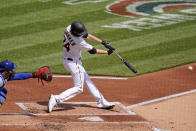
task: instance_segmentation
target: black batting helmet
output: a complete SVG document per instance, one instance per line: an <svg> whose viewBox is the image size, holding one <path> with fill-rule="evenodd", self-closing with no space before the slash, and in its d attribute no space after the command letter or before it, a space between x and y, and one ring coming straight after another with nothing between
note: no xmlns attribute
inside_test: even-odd
<svg viewBox="0 0 196 131"><path fill-rule="evenodd" d="M76 21L74 21L71 25L71 32L73 35L78 37L83 36L87 34L87 30L82 22Z"/></svg>

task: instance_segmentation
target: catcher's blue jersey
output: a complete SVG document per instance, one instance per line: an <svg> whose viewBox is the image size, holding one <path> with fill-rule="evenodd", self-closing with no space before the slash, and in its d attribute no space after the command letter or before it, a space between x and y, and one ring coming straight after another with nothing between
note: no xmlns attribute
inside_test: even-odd
<svg viewBox="0 0 196 131"><path fill-rule="evenodd" d="M32 73L19 73L15 74L13 78L12 79L8 78L10 79L4 79L4 78L0 72L0 90L2 90L7 82L7 81L14 80L22 80L30 78L32 78Z"/></svg>
<svg viewBox="0 0 196 131"><path fill-rule="evenodd" d="M1 73L0 74L0 92L2 90L7 82L8 81L4 79Z"/></svg>
<svg viewBox="0 0 196 131"><path fill-rule="evenodd" d="M5 86L7 82L7 81L14 80L22 80L30 78L32 78L32 73L19 73L14 75L14 77L9 77L11 78L5 79L2 74L1 72L0 74L0 108L2 106L6 99L7 90L6 90Z"/></svg>

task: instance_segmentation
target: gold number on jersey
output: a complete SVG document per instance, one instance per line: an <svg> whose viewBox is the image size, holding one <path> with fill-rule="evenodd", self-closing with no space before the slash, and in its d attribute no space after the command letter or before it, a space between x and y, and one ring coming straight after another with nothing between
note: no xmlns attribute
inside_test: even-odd
<svg viewBox="0 0 196 131"><path fill-rule="evenodd" d="M66 30L64 33L64 40L63 41L64 43L67 41L66 45L65 43L64 45L65 49L66 47L67 52L69 52L71 44L73 47L75 44L75 43L72 39L70 35Z"/></svg>
<svg viewBox="0 0 196 131"><path fill-rule="evenodd" d="M66 49L68 53L70 49L70 45L69 42L65 44L64 46Z"/></svg>

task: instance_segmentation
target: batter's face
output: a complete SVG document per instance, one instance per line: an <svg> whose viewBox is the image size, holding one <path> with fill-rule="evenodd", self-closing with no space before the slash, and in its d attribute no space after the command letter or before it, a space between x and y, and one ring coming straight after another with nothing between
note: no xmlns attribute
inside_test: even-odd
<svg viewBox="0 0 196 131"><path fill-rule="evenodd" d="M6 79L10 77L12 73L12 71L4 71L2 74L4 78L5 79Z"/></svg>

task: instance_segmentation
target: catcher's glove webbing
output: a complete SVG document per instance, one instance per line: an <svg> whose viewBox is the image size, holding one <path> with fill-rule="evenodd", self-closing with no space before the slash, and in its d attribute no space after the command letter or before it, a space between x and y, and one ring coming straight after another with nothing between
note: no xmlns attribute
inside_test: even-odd
<svg viewBox="0 0 196 131"><path fill-rule="evenodd" d="M40 78L43 85L43 83L42 79L43 80L47 82L51 82L52 80L52 72L50 67L48 66L42 66L44 67L40 67L37 71L38 72L33 73L33 78L38 78L38 82Z"/></svg>

